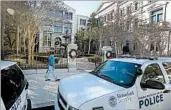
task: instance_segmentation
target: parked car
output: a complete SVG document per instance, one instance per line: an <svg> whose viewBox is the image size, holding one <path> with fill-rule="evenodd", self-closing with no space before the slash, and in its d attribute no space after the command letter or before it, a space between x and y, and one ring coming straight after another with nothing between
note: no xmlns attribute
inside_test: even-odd
<svg viewBox="0 0 171 110"><path fill-rule="evenodd" d="M1 61L0 63L1 67L1 96L0 101L1 99L1 110L27 110L31 109L31 102L28 98L28 87L29 85L22 71L19 66L18 66L16 62L5 61Z"/></svg>
<svg viewBox="0 0 171 110"><path fill-rule="evenodd" d="M170 106L171 98L171 80L169 79L169 75L171 71L171 58L149 58L146 57L142 58L122 58L110 59L106 61L90 73L83 73L64 78L65 79L60 80L59 85L58 92L57 105L59 110L136 110L140 109L147 110L171 110L171 104Z"/></svg>

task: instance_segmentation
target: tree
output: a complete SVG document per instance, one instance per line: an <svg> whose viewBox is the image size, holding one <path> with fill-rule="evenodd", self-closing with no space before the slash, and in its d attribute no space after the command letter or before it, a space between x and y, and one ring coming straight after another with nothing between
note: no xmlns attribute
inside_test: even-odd
<svg viewBox="0 0 171 110"><path fill-rule="evenodd" d="M88 27L85 33L86 40L87 38L88 40L88 54L90 54L91 43L94 38L94 41L97 37L97 26L98 28L97 19L95 17L96 14L94 13L92 13L89 20L88 21L87 27L88 25Z"/></svg>
<svg viewBox="0 0 171 110"><path fill-rule="evenodd" d="M85 30L81 30L77 32L76 35L75 40L76 38L76 43L78 46L78 50L83 51L81 52L85 51L85 42L86 44L85 39L86 41L85 36Z"/></svg>
<svg viewBox="0 0 171 110"><path fill-rule="evenodd" d="M20 21L21 23L20 18L22 16L19 16L29 8L25 6L27 2L25 1L2 1L1 10L2 14L1 19L2 17L1 22L2 23L1 26L2 26L1 31L2 32L1 37L2 38L1 45L2 54L6 52L4 51L12 50L16 50L16 47L20 44L17 39L18 38L20 37L20 29L18 28L20 25ZM9 13L9 10L13 10L14 13ZM3 54L2 56L4 56Z"/></svg>
<svg viewBox="0 0 171 110"><path fill-rule="evenodd" d="M62 10L66 10L66 7L64 7L63 2L59 1L15 1L9 2L3 1L3 10L5 13L7 8L12 8L17 13L12 17L17 21L15 22L17 29L17 33L16 31L17 36L21 35L21 39L24 41L22 41L26 50L28 50L28 58L29 64L32 64L34 59L34 48L36 43L35 42L37 32L41 29L44 24L43 23L48 20L49 24L53 24L54 21L62 21L63 19L64 18L57 19L59 18L51 18L47 16L48 10L50 10L52 9L57 11ZM4 21L5 19L3 19L3 26L4 28ZM1 31L4 33L4 30ZM7 21L9 20L11 19L7 19ZM4 18L4 16L6 16L5 14L3 17ZM7 24L9 24L8 22ZM26 45L27 44L29 45Z"/></svg>
<svg viewBox="0 0 171 110"><path fill-rule="evenodd" d="M134 35L139 42L140 45L141 43L141 49L140 54L142 55L146 54L147 55L152 55L159 56L163 55L163 53L167 46L167 41L166 43L168 35L167 28L164 24L165 24L165 22L161 22L159 23L150 23L141 25L133 31Z"/></svg>
<svg viewBox="0 0 171 110"><path fill-rule="evenodd" d="M103 27L102 41L106 40L107 42L112 41L115 49L114 48L117 57L118 55L122 54L122 48L126 40L131 36L131 32L130 31L132 19L135 18L135 15L132 15L128 13L122 13L121 15L120 11L121 9L117 2L116 4L116 8L111 12L111 16L110 21L109 19ZM109 45L109 44L110 43L106 44Z"/></svg>

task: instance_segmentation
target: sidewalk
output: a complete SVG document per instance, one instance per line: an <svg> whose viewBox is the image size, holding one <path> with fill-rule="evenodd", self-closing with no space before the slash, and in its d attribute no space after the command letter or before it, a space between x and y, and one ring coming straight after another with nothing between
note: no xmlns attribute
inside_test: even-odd
<svg viewBox="0 0 171 110"><path fill-rule="evenodd" d="M29 83L29 88L28 95L31 100L32 104L32 108L36 108L44 106L53 105L55 100L56 97L57 99L57 91L58 85L58 81L54 82L56 81L45 81L45 79L44 77L47 70L48 69L40 69L36 71L35 69L31 70L23 70ZM78 74L82 71L71 72L69 73L67 69L56 69L55 72L58 78L61 79L68 76Z"/></svg>
<svg viewBox="0 0 171 110"><path fill-rule="evenodd" d="M85 58L77 58L77 62L76 60L77 64L76 62L77 69L84 70L94 70L95 66L95 64L93 63L88 61L88 58L84 57Z"/></svg>
<svg viewBox="0 0 171 110"><path fill-rule="evenodd" d="M46 73L47 69L31 69L29 70L23 70L29 83L29 88L28 95L31 100L32 104L32 108L37 108L52 105L54 105L54 102L57 97L58 81L45 81L45 77L44 77ZM61 79L65 77L81 73L82 72L88 72L92 71L95 67L95 64L90 62L89 62L87 58L80 58L78 59L77 60L77 65L76 63L77 69L77 71L73 72L68 72L68 69L55 69L55 73L58 79Z"/></svg>

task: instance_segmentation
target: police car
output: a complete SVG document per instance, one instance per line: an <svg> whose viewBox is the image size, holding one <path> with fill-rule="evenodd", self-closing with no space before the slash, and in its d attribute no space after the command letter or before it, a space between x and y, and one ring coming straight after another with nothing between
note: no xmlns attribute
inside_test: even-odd
<svg viewBox="0 0 171 110"><path fill-rule="evenodd" d="M106 61L93 71L90 73L83 73L64 78L59 83L57 103L59 110L126 110L138 109L143 110L158 110L156 109L165 110L171 110L171 104L170 106L171 98L171 79L168 78L171 73L171 58L160 58L156 59L146 58L117 58L115 59L110 59Z"/></svg>
<svg viewBox="0 0 171 110"><path fill-rule="evenodd" d="M5 61L1 61L0 63L1 73L1 96L0 98L1 102L0 107L1 105L1 110L26 110L31 109L31 102L28 98L27 100L28 88L28 83L22 71L19 66L18 66L16 62Z"/></svg>

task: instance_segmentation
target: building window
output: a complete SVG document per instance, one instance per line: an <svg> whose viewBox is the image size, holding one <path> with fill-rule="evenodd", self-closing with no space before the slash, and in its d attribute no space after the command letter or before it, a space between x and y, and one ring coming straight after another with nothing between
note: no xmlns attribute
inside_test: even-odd
<svg viewBox="0 0 171 110"><path fill-rule="evenodd" d="M152 43L150 46L150 51L154 51L154 45Z"/></svg>
<svg viewBox="0 0 171 110"><path fill-rule="evenodd" d="M70 12L65 12L64 17L66 19L72 20L72 16L74 15Z"/></svg>
<svg viewBox="0 0 171 110"><path fill-rule="evenodd" d="M124 29L124 23L122 22L120 22L120 26L123 31Z"/></svg>
<svg viewBox="0 0 171 110"><path fill-rule="evenodd" d="M43 46L47 46L47 33L44 33L43 36Z"/></svg>
<svg viewBox="0 0 171 110"><path fill-rule="evenodd" d="M138 10L138 2L136 2L135 5L135 10Z"/></svg>
<svg viewBox="0 0 171 110"><path fill-rule="evenodd" d="M51 43L52 37L51 33L43 33L43 46L46 47L51 47Z"/></svg>
<svg viewBox="0 0 171 110"><path fill-rule="evenodd" d="M112 21L113 19L113 10L110 14L110 17Z"/></svg>
<svg viewBox="0 0 171 110"><path fill-rule="evenodd" d="M134 21L134 27L137 28L138 28L138 19L137 17Z"/></svg>
<svg viewBox="0 0 171 110"><path fill-rule="evenodd" d="M122 13L124 16L125 12L125 8L123 7Z"/></svg>
<svg viewBox="0 0 171 110"><path fill-rule="evenodd" d="M126 30L130 30L130 22L128 20L126 23Z"/></svg>
<svg viewBox="0 0 171 110"><path fill-rule="evenodd" d="M54 11L50 10L50 12L49 10L47 14L49 15L47 16L53 17L54 15Z"/></svg>
<svg viewBox="0 0 171 110"><path fill-rule="evenodd" d="M52 47L51 46L52 34L50 34L52 33L48 34L48 47Z"/></svg>
<svg viewBox="0 0 171 110"><path fill-rule="evenodd" d="M55 14L56 17L63 18L63 12L61 11L56 11Z"/></svg>
<svg viewBox="0 0 171 110"><path fill-rule="evenodd" d="M104 22L106 22L106 16L104 16Z"/></svg>
<svg viewBox="0 0 171 110"><path fill-rule="evenodd" d="M161 13L157 15L157 22L158 22L162 21L163 13Z"/></svg>
<svg viewBox="0 0 171 110"><path fill-rule="evenodd" d="M127 9L127 14L130 14L131 12L131 6L128 6Z"/></svg>
<svg viewBox="0 0 171 110"><path fill-rule="evenodd" d="M159 22L163 20L163 9L162 9L155 11L151 12L151 22L154 23Z"/></svg>
<svg viewBox="0 0 171 110"><path fill-rule="evenodd" d="M123 14L123 10L121 8L120 12L120 16L124 15Z"/></svg>
<svg viewBox="0 0 171 110"><path fill-rule="evenodd" d="M134 43L134 45L133 49L136 50L137 47L137 43Z"/></svg>
<svg viewBox="0 0 171 110"><path fill-rule="evenodd" d="M110 14L107 15L107 20L110 21Z"/></svg>
<svg viewBox="0 0 171 110"><path fill-rule="evenodd" d="M84 19L80 19L80 25L82 25L86 26L86 20Z"/></svg>
<svg viewBox="0 0 171 110"><path fill-rule="evenodd" d="M54 26L54 32L57 33L62 33L62 23L55 23Z"/></svg>
<svg viewBox="0 0 171 110"><path fill-rule="evenodd" d="M152 15L154 16L151 16L152 23L155 23L156 21L156 15Z"/></svg>
<svg viewBox="0 0 171 110"><path fill-rule="evenodd" d="M68 23L64 24L64 32L65 34L68 30L68 34L71 34L72 32L72 24L71 23Z"/></svg>
<svg viewBox="0 0 171 110"><path fill-rule="evenodd" d="M156 51L159 51L158 46L156 46Z"/></svg>

